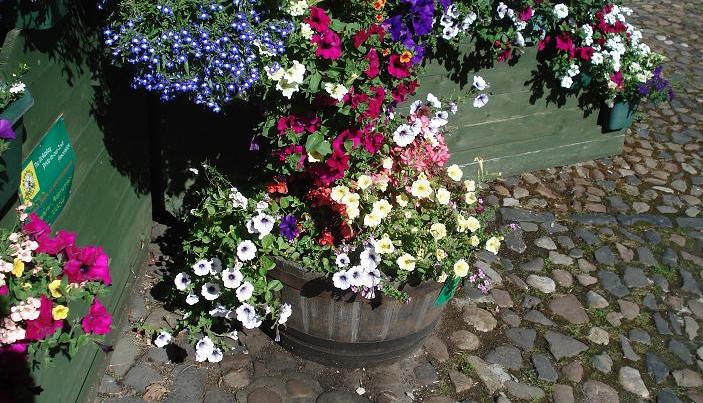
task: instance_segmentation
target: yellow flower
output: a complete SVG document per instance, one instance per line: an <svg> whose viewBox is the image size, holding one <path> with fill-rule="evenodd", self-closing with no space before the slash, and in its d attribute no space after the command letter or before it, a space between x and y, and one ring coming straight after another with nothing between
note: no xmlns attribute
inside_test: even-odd
<svg viewBox="0 0 703 403"><path fill-rule="evenodd" d="M464 259L460 259L454 264L453 268L454 274L455 276L463 278L463 277L467 276L470 268L468 264Z"/></svg>
<svg viewBox="0 0 703 403"><path fill-rule="evenodd" d="M15 277L19 277L23 274L25 266L23 261L18 258L15 258L13 264L13 268L11 272Z"/></svg>
<svg viewBox="0 0 703 403"><path fill-rule="evenodd" d="M494 255L497 254L500 248L501 243L499 238L495 237L490 237L486 242L485 249L494 254Z"/></svg>
<svg viewBox="0 0 703 403"><path fill-rule="evenodd" d="M457 164L454 164L447 168L447 173L450 178L455 181L460 181L463 175L463 171L461 169Z"/></svg>
<svg viewBox="0 0 703 403"><path fill-rule="evenodd" d="M465 200L467 204L471 205L476 203L477 201L476 194L473 192L467 192L465 195Z"/></svg>
<svg viewBox="0 0 703 403"><path fill-rule="evenodd" d="M52 315L54 320L62 320L67 318L69 310L69 308L63 305L57 305L53 307L52 311Z"/></svg>
<svg viewBox="0 0 703 403"><path fill-rule="evenodd" d="M480 244L480 240L477 235L473 235L469 240L469 243L474 247L478 246Z"/></svg>
<svg viewBox="0 0 703 403"><path fill-rule="evenodd" d="M378 212L384 218L391 212L392 208L391 204L386 200L384 198L373 203L373 210Z"/></svg>
<svg viewBox="0 0 703 403"><path fill-rule="evenodd" d="M474 192L476 189L476 184L474 180L466 180L465 182L464 180L464 185L467 192Z"/></svg>
<svg viewBox="0 0 703 403"><path fill-rule="evenodd" d="M409 63L413 56L413 54L407 50L406 50L404 51L403 51L400 57L400 61L403 63Z"/></svg>
<svg viewBox="0 0 703 403"><path fill-rule="evenodd" d="M368 227L374 227L378 226L381 222L382 217L380 216L379 212L375 211L372 211L372 212L364 216L364 225Z"/></svg>
<svg viewBox="0 0 703 403"><path fill-rule="evenodd" d="M56 280L52 281L48 286L48 289L52 297L57 298L61 296L62 295L60 289L61 284L61 280Z"/></svg>
<svg viewBox="0 0 703 403"><path fill-rule="evenodd" d="M376 253L382 254L386 254L393 253L395 250L394 244L387 234L384 234L382 238L375 242L374 246Z"/></svg>
<svg viewBox="0 0 703 403"><path fill-rule="evenodd" d="M421 178L415 181L414 181L411 187L411 194L415 197L422 199L422 198L426 198L431 196L433 192L429 181L425 178Z"/></svg>
<svg viewBox="0 0 703 403"><path fill-rule="evenodd" d="M362 190L366 189L373 184L372 178L370 176L366 175L360 175L357 179L357 184L358 188Z"/></svg>
<svg viewBox="0 0 703 403"><path fill-rule="evenodd" d="M332 188L331 194L330 196L334 201L339 203L342 201L343 197L347 195L349 191L347 187L342 185L338 186L336 186Z"/></svg>
<svg viewBox="0 0 703 403"><path fill-rule="evenodd" d="M400 269L406 271L413 271L415 267L415 265L416 259L411 255L406 253L398 257L397 261L396 261Z"/></svg>
<svg viewBox="0 0 703 403"><path fill-rule="evenodd" d="M347 207L351 206L358 207L359 203L360 197L358 193L348 192L342 197L341 202L343 204L347 206Z"/></svg>
<svg viewBox="0 0 703 403"><path fill-rule="evenodd" d="M431 235L433 236L435 240L439 240L445 237L446 237L447 233L446 227L444 224L440 223L435 223L431 225L430 230Z"/></svg>
<svg viewBox="0 0 703 403"><path fill-rule="evenodd" d="M436 191L436 198L438 203L442 205L448 205L451 197L451 193L446 189L445 188L441 188Z"/></svg>

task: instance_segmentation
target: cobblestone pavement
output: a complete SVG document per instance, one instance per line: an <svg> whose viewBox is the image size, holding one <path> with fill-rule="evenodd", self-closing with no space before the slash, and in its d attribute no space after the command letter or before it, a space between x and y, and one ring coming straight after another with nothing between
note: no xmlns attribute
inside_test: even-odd
<svg viewBox="0 0 703 403"><path fill-rule="evenodd" d="M168 351L152 346L131 329L142 322L157 326L175 318L146 292L168 261L161 257L157 245L151 244L152 259L129 309L130 322L112 353L110 368L100 384L98 402L157 400L176 402L411 402L498 401L615 402L620 401L703 402L703 351L699 329L703 314L701 271L703 267L703 220L700 216L703 179L701 142L703 87L702 45L703 1L632 1L651 46L671 58L667 76L683 84L671 106L645 110L647 117L630 130L622 155L592 162L502 179L493 183L490 203L498 206L502 225L517 223L520 229L508 236L499 258L483 257L495 284L489 296L466 291L452 301L434 335L416 354L392 366L343 371L293 357L262 333L249 332L220 364L195 364L185 342Z"/></svg>

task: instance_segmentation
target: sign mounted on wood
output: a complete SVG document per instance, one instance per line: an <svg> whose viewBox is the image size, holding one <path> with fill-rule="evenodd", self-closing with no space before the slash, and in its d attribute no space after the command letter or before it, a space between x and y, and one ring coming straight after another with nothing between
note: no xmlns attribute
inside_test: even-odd
<svg viewBox="0 0 703 403"><path fill-rule="evenodd" d="M53 223L61 212L69 197L75 168L75 155L68 136L64 122L63 116L60 116L27 158L23 162L20 180L19 192L22 203L32 201L32 206L28 211L35 212L43 219L49 223Z"/></svg>

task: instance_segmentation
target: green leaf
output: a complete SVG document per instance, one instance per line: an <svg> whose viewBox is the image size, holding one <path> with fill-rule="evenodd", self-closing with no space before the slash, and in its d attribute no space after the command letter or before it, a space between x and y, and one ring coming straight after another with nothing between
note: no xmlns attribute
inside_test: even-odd
<svg viewBox="0 0 703 403"><path fill-rule="evenodd" d="M308 136L305 147L309 153L315 153L324 156L329 154L332 152L330 143L326 140L324 138L322 134L317 132Z"/></svg>
<svg viewBox="0 0 703 403"><path fill-rule="evenodd" d="M322 77L320 73L316 71L316 72L311 75L309 83L309 87L310 91L315 92L319 90Z"/></svg>

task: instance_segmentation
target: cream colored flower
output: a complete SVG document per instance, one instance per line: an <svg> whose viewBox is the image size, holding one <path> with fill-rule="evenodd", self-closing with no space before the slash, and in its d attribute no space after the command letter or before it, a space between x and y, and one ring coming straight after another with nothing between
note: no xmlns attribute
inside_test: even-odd
<svg viewBox="0 0 703 403"><path fill-rule="evenodd" d="M479 220L472 216L467 219L466 220L466 227L471 233L475 232L479 229L480 229L481 225Z"/></svg>
<svg viewBox="0 0 703 403"><path fill-rule="evenodd" d="M377 254L389 254L394 252L395 250L394 244L387 234L384 234L382 238L374 243L374 247Z"/></svg>
<svg viewBox="0 0 703 403"><path fill-rule="evenodd" d="M387 170L393 169L392 168L393 166L393 162L392 158L388 157L385 157L382 163L383 168Z"/></svg>
<svg viewBox="0 0 703 403"><path fill-rule="evenodd" d="M465 180L464 182L465 190L468 192L475 192L476 190L476 184L474 180Z"/></svg>
<svg viewBox="0 0 703 403"><path fill-rule="evenodd" d="M307 39L311 39L314 33L313 28L312 30L311 26L307 23L304 22L300 24L300 31L303 38Z"/></svg>
<svg viewBox="0 0 703 403"><path fill-rule="evenodd" d="M441 261L445 259L447 257L447 253L442 249L437 249L435 253L437 260Z"/></svg>
<svg viewBox="0 0 703 403"><path fill-rule="evenodd" d="M373 210L379 212L382 217L384 218L391 212L392 208L391 204L386 200L384 198L373 203Z"/></svg>
<svg viewBox="0 0 703 403"><path fill-rule="evenodd" d="M471 246L476 247L480 244L480 240L478 236L474 235L470 237L469 242Z"/></svg>
<svg viewBox="0 0 703 403"><path fill-rule="evenodd" d="M405 253L399 257L396 261L400 269L406 271L413 271L415 267L416 259L412 255Z"/></svg>
<svg viewBox="0 0 703 403"><path fill-rule="evenodd" d="M349 189L346 186L340 185L332 188L331 195L329 196L333 199L332 200L338 203L341 203L343 198L349 193Z"/></svg>
<svg viewBox="0 0 703 403"><path fill-rule="evenodd" d="M375 187L379 190L383 192L387 190L388 183L388 179L389 178L384 175L378 176L375 182Z"/></svg>
<svg viewBox="0 0 703 403"><path fill-rule="evenodd" d="M371 186L373 183L373 181L371 177L367 175L360 175L357 179L357 186L359 189L364 190Z"/></svg>
<svg viewBox="0 0 703 403"><path fill-rule="evenodd" d="M347 205L345 210L348 218L349 220L353 220L357 218L360 214L360 210L359 210L358 206L351 205Z"/></svg>
<svg viewBox="0 0 703 403"><path fill-rule="evenodd" d="M303 15L308 8L308 5L306 0L298 0L296 1L291 1L288 5L287 9L285 10L292 16L299 16Z"/></svg>
<svg viewBox="0 0 703 403"><path fill-rule="evenodd" d="M461 278L465 277L468 275L470 268L469 264L463 259L460 259L455 263L453 267L454 275Z"/></svg>
<svg viewBox="0 0 703 403"><path fill-rule="evenodd" d="M447 273L443 273L437 278L437 282L442 283L444 283L448 277L448 275Z"/></svg>
<svg viewBox="0 0 703 403"><path fill-rule="evenodd" d="M500 239L496 237L490 237L486 242L485 249L494 254L497 254L500 248L501 244Z"/></svg>
<svg viewBox="0 0 703 403"><path fill-rule="evenodd" d="M447 236L447 232L446 227L444 224L440 223L433 223L430 228L430 232L434 239L436 240L440 240Z"/></svg>
<svg viewBox="0 0 703 403"><path fill-rule="evenodd" d="M449 166L447 170L447 173L450 178L455 181L460 181L463 175L463 171L461 169L457 164L452 164L454 165Z"/></svg>
<svg viewBox="0 0 703 403"><path fill-rule="evenodd" d="M407 206L409 201L407 196L403 194L401 194L396 196L396 200L397 204L401 207L405 207Z"/></svg>
<svg viewBox="0 0 703 403"><path fill-rule="evenodd" d="M349 192L343 196L340 202L348 207L350 206L357 207L359 206L360 197L358 193L350 192Z"/></svg>
<svg viewBox="0 0 703 403"><path fill-rule="evenodd" d="M368 227L374 227L378 226L381 222L382 217L381 216L378 211L373 211L370 213L365 215L364 218L364 225Z"/></svg>
<svg viewBox="0 0 703 403"><path fill-rule="evenodd" d="M446 189L445 188L441 188L436 191L436 199L439 204L444 205L448 205L451 197L451 193Z"/></svg>
<svg viewBox="0 0 703 403"><path fill-rule="evenodd" d="M467 192L465 195L465 202L470 205L472 205L476 203L477 202L477 198L475 193L473 192Z"/></svg>
<svg viewBox="0 0 703 403"><path fill-rule="evenodd" d="M413 196L421 199L430 197L433 192L430 182L425 178L421 178L413 182L411 186L411 193Z"/></svg>

